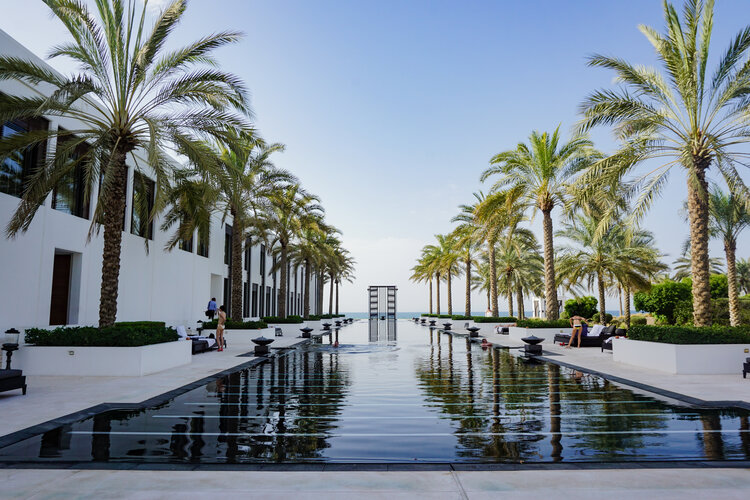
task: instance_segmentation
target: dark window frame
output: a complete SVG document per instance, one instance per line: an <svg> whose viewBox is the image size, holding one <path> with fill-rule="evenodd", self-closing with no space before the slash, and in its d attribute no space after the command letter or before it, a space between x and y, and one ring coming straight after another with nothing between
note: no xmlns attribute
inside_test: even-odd
<svg viewBox="0 0 750 500"><path fill-rule="evenodd" d="M45 141L36 146L28 149L22 152L20 162L15 163L20 173L18 183L11 181L5 182L12 176L5 173L5 167L11 160L8 158L0 164L0 192L19 198L22 197L27 185L28 180L35 170L46 157L47 149L47 142ZM13 129L18 133L23 133L34 130L48 130L50 122L46 119L40 117L27 120L14 120L0 123L0 140L5 136L4 132L6 128ZM16 186L11 190L11 185Z"/></svg>
<svg viewBox="0 0 750 500"><path fill-rule="evenodd" d="M149 216L153 210L155 199L155 182L140 172L135 171L133 179L133 189L131 199L131 226L130 230L131 234L153 240L153 229L154 225L153 220L149 220ZM141 214L137 214L136 199L140 188L146 188L147 202L147 213ZM136 220L136 217L144 217L140 220Z"/></svg>

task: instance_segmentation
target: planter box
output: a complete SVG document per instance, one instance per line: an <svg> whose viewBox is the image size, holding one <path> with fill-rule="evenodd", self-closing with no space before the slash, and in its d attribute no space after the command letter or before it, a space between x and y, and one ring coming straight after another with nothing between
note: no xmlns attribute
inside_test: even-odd
<svg viewBox="0 0 750 500"><path fill-rule="evenodd" d="M703 344L699 345L675 344L632 340L625 338L613 338L613 360L617 362L673 374L703 374L707 375L730 374L742 374L742 364L749 356L750 344Z"/></svg>
<svg viewBox="0 0 750 500"><path fill-rule="evenodd" d="M545 339L546 343L553 343L555 335L562 334L569 334L572 332L572 328L533 328L511 327L509 329L509 337L519 341L523 338L533 335Z"/></svg>
<svg viewBox="0 0 750 500"><path fill-rule="evenodd" d="M172 342L136 347L106 347L22 346L13 356L14 368L23 369L26 375L71 376L142 376L191 363L192 341L181 340Z"/></svg>
<svg viewBox="0 0 750 500"><path fill-rule="evenodd" d="M494 333L497 326L504 327L511 327L517 323L476 323L475 326L480 327L479 335L486 335Z"/></svg>
<svg viewBox="0 0 750 500"><path fill-rule="evenodd" d="M284 336L289 336L296 337L301 335L300 329L305 327L305 322L292 324L288 323L271 324L269 323L268 325L271 330L271 336L273 336L276 328L281 328Z"/></svg>

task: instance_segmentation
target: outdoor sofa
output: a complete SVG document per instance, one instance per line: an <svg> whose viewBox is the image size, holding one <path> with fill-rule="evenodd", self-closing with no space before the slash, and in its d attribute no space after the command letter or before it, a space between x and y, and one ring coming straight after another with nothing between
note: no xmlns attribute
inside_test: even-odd
<svg viewBox="0 0 750 500"><path fill-rule="evenodd" d="M25 382L26 377L22 375L22 370L14 369L0 369L0 392L2 392L17 389L21 389L24 396L27 391L27 386Z"/></svg>
<svg viewBox="0 0 750 500"><path fill-rule="evenodd" d="M192 354L202 353L218 347L215 338L188 335L185 326L180 325L176 327L176 330L181 339L189 339L192 343Z"/></svg>
<svg viewBox="0 0 750 500"><path fill-rule="evenodd" d="M594 325L587 335L582 335L580 347L601 347L605 341L611 337L616 335L616 326L614 325L607 326L599 325ZM563 343L567 345L570 342L571 336L570 334L557 334L554 338L554 343ZM577 340L573 343L577 346Z"/></svg>

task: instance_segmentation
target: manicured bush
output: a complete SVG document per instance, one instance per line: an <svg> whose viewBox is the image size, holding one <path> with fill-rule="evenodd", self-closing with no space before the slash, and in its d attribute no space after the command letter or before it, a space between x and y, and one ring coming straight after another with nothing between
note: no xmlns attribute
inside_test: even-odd
<svg viewBox="0 0 750 500"><path fill-rule="evenodd" d="M735 327L719 326L705 327L683 326L660 326L632 325L628 332L628 337L633 340L637 340L676 344L750 344L750 327L745 326Z"/></svg>
<svg viewBox="0 0 750 500"><path fill-rule="evenodd" d="M602 322L599 311L598 313L597 311L591 318L594 323L600 323ZM612 314L606 313L605 314L604 323L609 324L610 324L613 318Z"/></svg>
<svg viewBox="0 0 750 500"><path fill-rule="evenodd" d="M267 324L263 321L251 321L243 322L241 321L227 320L225 324L225 330L240 329L260 329L267 328ZM203 322L203 329L217 329L217 320L214 320L210 322Z"/></svg>
<svg viewBox="0 0 750 500"><path fill-rule="evenodd" d="M570 327L570 322L567 320L554 320L529 319L525 320L521 320L517 322L517 327L530 328L561 328Z"/></svg>
<svg viewBox="0 0 750 500"><path fill-rule="evenodd" d="M299 316L295 315L291 315L284 318L272 316L264 317L263 316L262 321L267 324L298 324L303 323L303 318Z"/></svg>
<svg viewBox="0 0 750 500"><path fill-rule="evenodd" d="M514 323L519 320L515 317L488 317L476 316L473 318L476 323Z"/></svg>
<svg viewBox="0 0 750 500"><path fill-rule="evenodd" d="M115 325L110 327L100 328L91 326L77 327L59 327L52 330L32 328L26 330L25 343L38 346L103 347L134 347L176 341L180 338L174 329L156 325L138 324L143 322L133 322L135 325Z"/></svg>
<svg viewBox="0 0 750 500"><path fill-rule="evenodd" d="M597 311L598 300L592 296L584 296L570 299L565 302L564 309L568 317L576 316L577 315L586 318L591 318Z"/></svg>
<svg viewBox="0 0 750 500"><path fill-rule="evenodd" d="M468 321L474 319L470 316L462 315L453 315L452 314L451 319L455 321L464 320Z"/></svg>
<svg viewBox="0 0 750 500"><path fill-rule="evenodd" d="M165 328L167 323L159 321L130 321L128 322L116 322L113 326L124 327L158 327Z"/></svg>
<svg viewBox="0 0 750 500"><path fill-rule="evenodd" d="M692 303L691 284L683 282L675 282L668 279L663 282L652 286L649 292L639 292L634 295L634 304L636 309L642 311L646 311L659 316L663 316L668 324L675 324L675 310L680 306L681 312L686 305L679 303L686 302Z"/></svg>
<svg viewBox="0 0 750 500"><path fill-rule="evenodd" d="M630 320L631 326L640 325L645 325L647 324L647 320L645 316L637 316L633 315Z"/></svg>

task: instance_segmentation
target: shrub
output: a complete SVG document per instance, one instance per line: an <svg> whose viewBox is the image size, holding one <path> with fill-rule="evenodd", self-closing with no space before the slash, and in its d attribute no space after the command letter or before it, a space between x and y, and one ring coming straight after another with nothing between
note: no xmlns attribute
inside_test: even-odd
<svg viewBox="0 0 750 500"><path fill-rule="evenodd" d="M550 320L552 321L537 319L529 319L525 320L521 320L517 322L517 326L525 328L561 328L570 327L570 322L567 320Z"/></svg>
<svg viewBox="0 0 750 500"><path fill-rule="evenodd" d="M566 300L564 307L565 313L567 313L567 317L571 317L577 315L586 318L591 318L597 311L598 300L592 296L585 296Z"/></svg>
<svg viewBox="0 0 750 500"><path fill-rule="evenodd" d="M598 313L597 311L591 318L594 323L600 323L602 322L599 311ZM604 323L608 324L611 323L611 322L613 318L612 314L606 313L605 312Z"/></svg>
<svg viewBox="0 0 750 500"><path fill-rule="evenodd" d="M159 321L131 321L129 322L117 322L113 325L120 327L158 327L165 328L167 323Z"/></svg>
<svg viewBox="0 0 750 500"><path fill-rule="evenodd" d="M628 337L633 340L637 340L675 344L750 344L750 327L745 326L735 327L718 326L706 327L682 326L655 326L633 325L628 332Z"/></svg>
<svg viewBox="0 0 750 500"><path fill-rule="evenodd" d="M238 329L262 329L267 327L267 324L263 321L251 321L243 322L241 321L227 320L225 324L225 330ZM203 325L204 329L216 329L218 324L217 320L214 320L210 322L204 322Z"/></svg>
<svg viewBox="0 0 750 500"><path fill-rule="evenodd" d="M647 320L645 316L631 316L631 326L640 325L645 325L647 324Z"/></svg>
<svg viewBox="0 0 750 500"><path fill-rule="evenodd" d="M649 312L653 314L665 317L668 323L674 324L675 320L675 310L681 302L687 301L692 302L691 284L683 282L675 282L668 279L663 282L652 286L650 292L639 292L634 295L634 304L636 309Z"/></svg>
<svg viewBox="0 0 750 500"><path fill-rule="evenodd" d="M302 317L295 315L290 315L285 318L273 316L263 317L262 321L267 324L271 323L278 324L298 324L303 322Z"/></svg>
<svg viewBox="0 0 750 500"><path fill-rule="evenodd" d="M176 341L180 338L174 329L163 326L144 324L149 322L131 322L135 324L117 325L101 328L91 326L77 327L59 327L52 330L33 328L26 330L25 339L26 343L38 346L60 346L81 347L85 346L100 347L134 347Z"/></svg>
<svg viewBox="0 0 750 500"><path fill-rule="evenodd" d="M478 316L473 318L476 323L514 323L519 320L515 317L482 317Z"/></svg>
<svg viewBox="0 0 750 500"><path fill-rule="evenodd" d="M452 314L451 319L455 321L464 320L470 320L474 319L470 316L464 315L453 315Z"/></svg>

